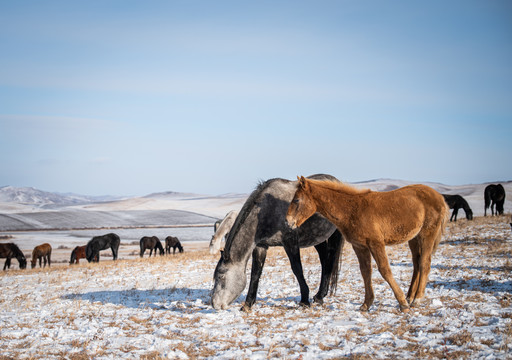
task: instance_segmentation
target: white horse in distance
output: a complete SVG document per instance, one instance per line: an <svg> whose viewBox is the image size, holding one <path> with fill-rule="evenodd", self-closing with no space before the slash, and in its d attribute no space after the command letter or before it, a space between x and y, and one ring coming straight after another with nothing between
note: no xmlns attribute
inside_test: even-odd
<svg viewBox="0 0 512 360"><path fill-rule="evenodd" d="M234 210L228 213L217 228L214 235L213 234L209 247L210 254L214 254L218 253L221 248L221 243L225 243L224 237L227 237L227 235L231 229L239 212Z"/></svg>

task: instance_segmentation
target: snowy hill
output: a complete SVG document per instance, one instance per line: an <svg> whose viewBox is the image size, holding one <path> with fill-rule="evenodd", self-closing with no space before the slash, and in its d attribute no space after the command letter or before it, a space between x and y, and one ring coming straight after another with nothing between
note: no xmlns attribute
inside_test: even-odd
<svg viewBox="0 0 512 360"><path fill-rule="evenodd" d="M0 231L46 229L71 229L117 227L133 227L178 225L190 224L212 224L218 219L222 219L230 210L240 210L249 194L226 194L215 196L187 193L165 192L155 193L140 197L120 198L87 196L46 192L32 188L18 188L8 186L0 188ZM426 182L425 184L444 194L460 194L467 200L475 216L484 215L484 189L489 184L448 185ZM351 184L360 188L368 188L374 191L388 191L414 183L412 182L390 179L378 179ZM500 182L505 188L506 193L512 194L512 181ZM505 200L505 213L512 213L512 201ZM463 211L460 216L464 216Z"/></svg>
<svg viewBox="0 0 512 360"><path fill-rule="evenodd" d="M119 197L107 196L87 196L69 193L64 194L39 190L32 187L21 187L5 186L0 188L0 203L14 203L20 205L27 205L39 208L52 208L75 205L101 202L106 201L119 200Z"/></svg>

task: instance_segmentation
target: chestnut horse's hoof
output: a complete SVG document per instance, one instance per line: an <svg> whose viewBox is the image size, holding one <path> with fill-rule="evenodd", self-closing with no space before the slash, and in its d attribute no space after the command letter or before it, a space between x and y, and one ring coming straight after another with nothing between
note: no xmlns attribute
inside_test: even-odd
<svg viewBox="0 0 512 360"><path fill-rule="evenodd" d="M400 308L401 312L406 313L408 313L410 311L410 307L407 305L400 305Z"/></svg>
<svg viewBox="0 0 512 360"><path fill-rule="evenodd" d="M420 306L421 302L422 299L418 298L415 299L411 302L409 306L412 307L416 307Z"/></svg>
<svg viewBox="0 0 512 360"><path fill-rule="evenodd" d="M365 304L364 304L358 309L362 312L368 312L369 310L369 306Z"/></svg>

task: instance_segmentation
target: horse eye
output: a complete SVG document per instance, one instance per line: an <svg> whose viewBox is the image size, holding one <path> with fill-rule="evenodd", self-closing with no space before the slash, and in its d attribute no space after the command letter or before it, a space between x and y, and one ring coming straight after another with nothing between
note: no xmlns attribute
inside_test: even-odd
<svg viewBox="0 0 512 360"><path fill-rule="evenodd" d="M299 199L297 198L295 199L294 200L293 198L292 203L297 204L299 203Z"/></svg>

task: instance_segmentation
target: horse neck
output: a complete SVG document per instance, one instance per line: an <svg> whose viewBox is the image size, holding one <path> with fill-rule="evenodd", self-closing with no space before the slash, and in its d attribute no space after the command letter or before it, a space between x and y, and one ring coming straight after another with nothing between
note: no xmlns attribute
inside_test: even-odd
<svg viewBox="0 0 512 360"><path fill-rule="evenodd" d="M357 194L353 194L342 190L336 190L313 185L314 186L310 186L310 194L316 205L317 211L338 227L345 227L348 221L353 215L352 215L356 209L355 205L357 202Z"/></svg>
<svg viewBox="0 0 512 360"><path fill-rule="evenodd" d="M255 216L252 211L246 215L242 221L243 225L235 224L229 233L224 251L229 257L230 261L243 264L245 266L256 245L255 237L256 238L257 219L253 221L250 217Z"/></svg>

